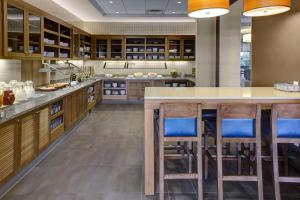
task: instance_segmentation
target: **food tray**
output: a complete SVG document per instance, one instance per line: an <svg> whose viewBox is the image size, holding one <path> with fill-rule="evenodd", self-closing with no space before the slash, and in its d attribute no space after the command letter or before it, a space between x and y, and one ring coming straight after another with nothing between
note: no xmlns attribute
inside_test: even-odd
<svg viewBox="0 0 300 200"><path fill-rule="evenodd" d="M274 85L274 88L281 91L292 92L300 92L300 87L299 85L295 85L286 83L278 83Z"/></svg>

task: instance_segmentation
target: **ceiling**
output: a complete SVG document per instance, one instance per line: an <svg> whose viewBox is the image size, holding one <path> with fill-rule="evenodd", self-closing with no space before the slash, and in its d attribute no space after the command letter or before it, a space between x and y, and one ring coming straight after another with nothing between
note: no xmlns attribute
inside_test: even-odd
<svg viewBox="0 0 300 200"><path fill-rule="evenodd" d="M188 17L187 16L187 0L23 0L28 3L64 20L70 22L145 22L193 22L196 20ZM233 3L238 0L231 0L231 3Z"/></svg>
<svg viewBox="0 0 300 200"><path fill-rule="evenodd" d="M166 16L170 17L171 16L181 16L186 17L187 13L187 0L89 0L103 15L112 16L119 16L123 15L128 16L160 16L158 17Z"/></svg>

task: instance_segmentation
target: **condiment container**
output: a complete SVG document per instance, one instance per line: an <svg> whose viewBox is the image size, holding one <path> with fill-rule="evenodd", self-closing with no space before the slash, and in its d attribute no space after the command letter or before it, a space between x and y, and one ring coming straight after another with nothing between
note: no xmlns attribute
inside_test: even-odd
<svg viewBox="0 0 300 200"><path fill-rule="evenodd" d="M8 84L6 84L3 89L4 93L3 91L3 105L11 105L13 104L15 100L15 96L13 92L13 88L12 85Z"/></svg>

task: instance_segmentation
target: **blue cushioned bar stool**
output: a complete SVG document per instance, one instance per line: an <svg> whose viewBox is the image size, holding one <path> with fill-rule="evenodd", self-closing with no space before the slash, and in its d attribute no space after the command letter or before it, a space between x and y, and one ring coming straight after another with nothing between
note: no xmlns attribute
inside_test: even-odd
<svg viewBox="0 0 300 200"><path fill-rule="evenodd" d="M281 200L280 189L280 183L300 183L300 177L296 177L280 176L279 172L278 145L281 144L291 144L300 143L300 104L274 104L272 107L272 152L273 162L274 184L275 200Z"/></svg>
<svg viewBox="0 0 300 200"><path fill-rule="evenodd" d="M202 171L202 133L201 129L202 113L201 106L200 104L176 103L171 104L162 104L160 108L159 127L159 174L160 196L160 200L164 200L164 184L165 180L175 180L194 179L198 179L198 200L203 200ZM197 142L197 173L193 173L189 170L187 173L178 174L166 174L165 171L164 161L167 159L165 152L165 142Z"/></svg>
<svg viewBox="0 0 300 200"><path fill-rule="evenodd" d="M223 200L223 181L232 181L257 182L258 190L258 199L263 200L263 192L262 169L261 146L261 106L254 104L227 104L218 106L217 123L217 147L218 181L218 199ZM256 144L256 156L255 154L257 171L256 175L243 175L229 176L223 175L223 155L222 151L223 143L231 143Z"/></svg>

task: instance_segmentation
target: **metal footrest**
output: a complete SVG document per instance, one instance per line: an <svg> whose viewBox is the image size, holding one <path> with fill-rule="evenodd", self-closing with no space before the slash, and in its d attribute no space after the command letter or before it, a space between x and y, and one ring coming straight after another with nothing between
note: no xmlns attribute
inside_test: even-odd
<svg viewBox="0 0 300 200"><path fill-rule="evenodd" d="M164 177L165 180L183 180L194 179L198 179L198 175L197 173L193 173L191 174L166 174Z"/></svg>

